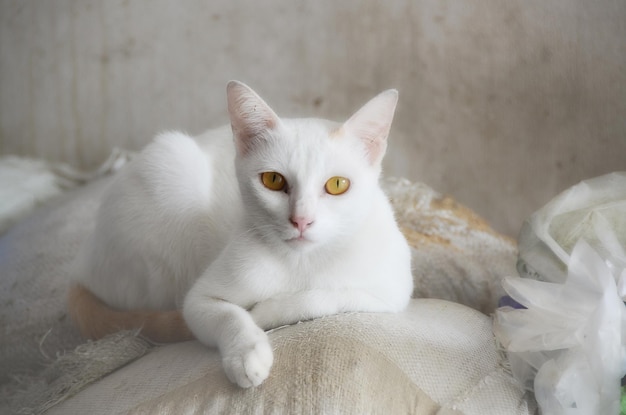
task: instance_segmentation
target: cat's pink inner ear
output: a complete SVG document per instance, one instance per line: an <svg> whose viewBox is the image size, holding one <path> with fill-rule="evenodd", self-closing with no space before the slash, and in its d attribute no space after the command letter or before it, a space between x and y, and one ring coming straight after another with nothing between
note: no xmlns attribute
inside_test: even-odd
<svg viewBox="0 0 626 415"><path fill-rule="evenodd" d="M365 146L369 160L372 165L376 165L380 164L385 153L387 144L387 140L393 119L398 99L398 94L397 90L391 89L381 93L369 101L350 118L341 128L344 130L361 139Z"/></svg>
<svg viewBox="0 0 626 415"><path fill-rule="evenodd" d="M247 154L259 140L263 140L267 136L267 132L276 128L280 122L278 117L270 107L248 86L238 81L230 81L227 86L227 91L228 109L233 133L237 150L241 155Z"/></svg>

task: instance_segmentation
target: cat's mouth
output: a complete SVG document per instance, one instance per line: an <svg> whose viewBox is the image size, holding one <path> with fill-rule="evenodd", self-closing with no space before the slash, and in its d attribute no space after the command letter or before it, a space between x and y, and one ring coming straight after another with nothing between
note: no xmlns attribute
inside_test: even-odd
<svg viewBox="0 0 626 415"><path fill-rule="evenodd" d="M304 244L308 244L313 242L312 240L308 238L304 235L300 234L300 235L295 236L286 240L287 243L292 244L299 245Z"/></svg>
<svg viewBox="0 0 626 415"><path fill-rule="evenodd" d="M287 242L294 242L298 243L305 242L311 242L309 239L302 235L301 235L294 237L287 240Z"/></svg>

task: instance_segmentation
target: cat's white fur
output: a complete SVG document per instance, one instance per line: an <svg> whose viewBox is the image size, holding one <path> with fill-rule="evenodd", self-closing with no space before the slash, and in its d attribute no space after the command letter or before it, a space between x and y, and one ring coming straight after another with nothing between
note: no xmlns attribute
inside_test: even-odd
<svg viewBox="0 0 626 415"><path fill-rule="evenodd" d="M238 82L230 82L227 89L231 126L212 130L194 138L178 132L161 134L120 173L103 198L94 235L85 245L76 270L79 282L112 307L123 309L172 309L182 306L186 324L203 344L219 347L228 379L243 387L257 386L267 377L274 358L265 329L347 311L396 312L407 306L412 289L409 248L396 224L390 204L378 184L382 161L398 94L393 89L376 96L342 125L319 119L280 119L252 89ZM288 184L285 191L271 191L263 185L259 174L270 171L282 173ZM334 175L350 179L348 192L335 196L325 192L325 182Z"/></svg>

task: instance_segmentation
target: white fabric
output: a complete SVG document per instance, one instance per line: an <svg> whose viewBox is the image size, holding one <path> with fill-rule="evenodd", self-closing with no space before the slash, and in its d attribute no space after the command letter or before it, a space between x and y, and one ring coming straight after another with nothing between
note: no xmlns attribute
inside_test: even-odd
<svg viewBox="0 0 626 415"><path fill-rule="evenodd" d="M0 157L0 235L12 225L55 196L59 195L65 191L107 174L117 171L131 158L132 154L116 148L105 162L97 169L92 172L83 172L72 168L65 164L53 164L42 160L11 156Z"/></svg>
<svg viewBox="0 0 626 415"><path fill-rule="evenodd" d="M83 341L67 316L65 304L68 286L68 267L87 234L91 230L98 197L108 180L103 181L78 189L52 201L48 206L11 228L0 239L0 357L0 384L8 380L9 375L20 372L37 370L64 351L71 350Z"/></svg>
<svg viewBox="0 0 626 415"><path fill-rule="evenodd" d="M24 159L13 156L0 157L0 234L7 230L10 226L50 198L60 194L66 189L75 186L76 184L63 179L55 174L44 161Z"/></svg>
<svg viewBox="0 0 626 415"><path fill-rule="evenodd" d="M272 332L270 338L276 355L275 364L270 376L261 387L244 391L229 383L222 370L217 352L206 348L195 341L161 347L139 360L121 369L49 411L49 415L75 413L103 414L120 413L338 413L352 414L375 413L427 413L493 415L533 413L535 407L504 368L492 337L490 319L484 315L461 305L439 300L412 300L408 310L399 314L348 314L328 317L283 328Z"/></svg>

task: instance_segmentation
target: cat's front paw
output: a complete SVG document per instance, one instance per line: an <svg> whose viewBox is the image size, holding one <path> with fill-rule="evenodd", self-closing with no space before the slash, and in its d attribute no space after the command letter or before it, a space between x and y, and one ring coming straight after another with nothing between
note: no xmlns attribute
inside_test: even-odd
<svg viewBox="0 0 626 415"><path fill-rule="evenodd" d="M260 330L250 336L246 339L241 339L227 351L223 353L223 365L227 376L231 382L235 383L241 387L246 388L260 385L268 376L273 362L273 354L269 340L264 332Z"/></svg>

